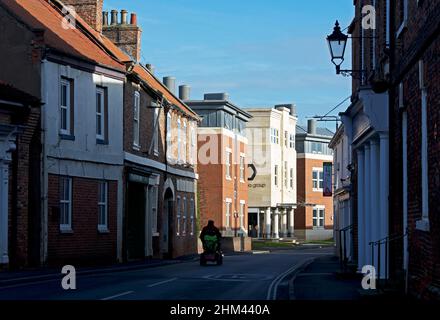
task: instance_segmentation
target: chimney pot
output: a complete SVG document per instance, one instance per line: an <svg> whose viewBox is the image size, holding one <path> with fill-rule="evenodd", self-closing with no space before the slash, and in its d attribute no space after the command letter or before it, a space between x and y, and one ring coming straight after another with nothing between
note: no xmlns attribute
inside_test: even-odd
<svg viewBox="0 0 440 320"><path fill-rule="evenodd" d="M145 66L153 75L154 73L154 66L151 64L146 64Z"/></svg>
<svg viewBox="0 0 440 320"><path fill-rule="evenodd" d="M176 90L176 78L174 77L164 77L163 80L164 85L174 94Z"/></svg>
<svg viewBox="0 0 440 320"><path fill-rule="evenodd" d="M127 16L128 12L125 10L121 10L121 23L122 25L126 25L127 23Z"/></svg>
<svg viewBox="0 0 440 320"><path fill-rule="evenodd" d="M130 24L133 25L137 25L137 17L136 13L132 13L131 15L131 19Z"/></svg>
<svg viewBox="0 0 440 320"><path fill-rule="evenodd" d="M204 100L213 100L228 101L229 99L229 94L227 93L206 93L208 94L204 94Z"/></svg>
<svg viewBox="0 0 440 320"><path fill-rule="evenodd" d="M111 25L117 25L118 15L118 11L116 10L112 10L111 13Z"/></svg>
<svg viewBox="0 0 440 320"><path fill-rule="evenodd" d="M108 22L109 22L108 18L109 18L108 12L104 11L103 14L103 26L108 26Z"/></svg>
<svg viewBox="0 0 440 320"><path fill-rule="evenodd" d="M179 99L183 101L190 100L190 95L191 87L187 85L183 85L179 86Z"/></svg>
<svg viewBox="0 0 440 320"><path fill-rule="evenodd" d="M316 119L309 119L308 122L308 134L315 135L316 135L317 131L316 129L317 127L317 123Z"/></svg>

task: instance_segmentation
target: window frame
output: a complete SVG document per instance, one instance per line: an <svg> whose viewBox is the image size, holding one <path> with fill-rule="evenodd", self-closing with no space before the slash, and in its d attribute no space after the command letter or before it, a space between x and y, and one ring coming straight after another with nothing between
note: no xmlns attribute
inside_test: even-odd
<svg viewBox="0 0 440 320"><path fill-rule="evenodd" d="M100 120L101 128L101 134L98 134L97 129L98 131L98 127L96 126L96 139L98 143L107 143L108 137L108 107L107 90L106 88L97 86L96 89L96 99L99 93L101 96L101 122ZM98 111L96 110L96 118L97 118L98 118ZM98 100L96 100L96 108L97 108L98 104L97 105ZM96 120L96 124L99 122Z"/></svg>
<svg viewBox="0 0 440 320"><path fill-rule="evenodd" d="M101 232L107 232L109 231L108 226L108 199L109 201L108 192L108 186L109 186L107 181L99 181L98 184L98 231ZM101 209L104 208L104 211L105 223L102 223L101 216ZM102 190L101 187L104 186L104 203L102 200L102 193L101 195Z"/></svg>
<svg viewBox="0 0 440 320"><path fill-rule="evenodd" d="M65 138L72 137L74 133L74 101L74 80L62 76L60 80L59 95L59 118L60 122L59 127L59 132L60 136ZM67 87L66 88L66 105L63 105L63 96L62 91L63 86ZM65 118L66 128L63 128L63 110L65 110Z"/></svg>
<svg viewBox="0 0 440 320"><path fill-rule="evenodd" d="M318 168L314 167L313 169L312 167L312 190L315 192L323 192L323 172L323 168ZM314 177L314 173L318 174L317 175L316 180ZM315 185L315 181L316 183L316 188ZM322 187L320 187L321 185Z"/></svg>
<svg viewBox="0 0 440 320"><path fill-rule="evenodd" d="M140 104L141 106L140 99L140 94L139 90L134 92L133 111L133 148L137 150L139 150L141 146L140 143Z"/></svg>
<svg viewBox="0 0 440 320"><path fill-rule="evenodd" d="M279 167L280 166L276 165L274 167L274 185L277 186L278 186L279 181L278 180L279 171Z"/></svg>
<svg viewBox="0 0 440 320"><path fill-rule="evenodd" d="M325 207L317 206L313 208L312 217L312 225L314 229L325 229ZM315 222L316 220L316 224L315 226ZM316 215L315 213L316 211ZM322 222L322 226L321 224Z"/></svg>
<svg viewBox="0 0 440 320"><path fill-rule="evenodd" d="M245 183L245 170L246 164L245 166L246 158L244 154L241 154L240 157L240 181L241 183Z"/></svg>
<svg viewBox="0 0 440 320"><path fill-rule="evenodd" d="M228 148L226 148L225 153L225 167L226 175L225 173L226 179L227 180L232 180L232 149Z"/></svg>
<svg viewBox="0 0 440 320"><path fill-rule="evenodd" d="M67 176L60 176L59 179L60 188L59 203L60 212L59 221L59 228L61 232L72 232L72 210L73 202L72 193L73 195L72 189L73 185L72 178ZM66 192L65 187L65 181L67 181L69 190ZM67 205L67 213L61 208L65 208L64 205ZM68 195L69 199L64 199L67 192ZM63 218L67 218L67 223L62 223L65 222Z"/></svg>
<svg viewBox="0 0 440 320"><path fill-rule="evenodd" d="M176 205L177 212L176 215L177 222L176 227L176 235L179 236L180 236L181 226L181 197L179 196L177 196Z"/></svg>
<svg viewBox="0 0 440 320"><path fill-rule="evenodd" d="M166 136L167 144L167 157L170 161L173 157L173 148L172 129L172 116L171 111L168 111L167 116Z"/></svg>
<svg viewBox="0 0 440 320"><path fill-rule="evenodd" d="M226 198L225 203L226 207L225 216L226 218L225 223L225 227L226 229L230 229L231 228L231 224L232 206L232 199L228 198Z"/></svg>

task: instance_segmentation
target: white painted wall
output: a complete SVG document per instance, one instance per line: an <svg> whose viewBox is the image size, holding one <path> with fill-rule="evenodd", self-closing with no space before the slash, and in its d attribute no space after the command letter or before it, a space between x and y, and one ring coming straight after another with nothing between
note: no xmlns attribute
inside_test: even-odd
<svg viewBox="0 0 440 320"><path fill-rule="evenodd" d="M42 188L43 192L43 225L42 240L43 244L42 261L47 258L47 192L48 174L66 175L84 178L114 180L118 181L118 206L117 210L118 232L118 258L121 259L122 241L123 167L124 160L123 145L123 107L124 85L123 81L84 71L70 67L47 61L42 62L42 98L44 104L42 114L43 168ZM61 139L59 134L60 122L60 80L63 76L74 80L74 141ZM106 87L108 91L108 144L102 145L96 143L96 86Z"/></svg>

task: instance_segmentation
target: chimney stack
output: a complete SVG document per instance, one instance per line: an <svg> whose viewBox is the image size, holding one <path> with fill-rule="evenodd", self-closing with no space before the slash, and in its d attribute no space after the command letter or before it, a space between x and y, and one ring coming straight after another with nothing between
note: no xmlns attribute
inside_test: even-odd
<svg viewBox="0 0 440 320"><path fill-rule="evenodd" d="M128 12L125 10L121 10L121 23L122 25L126 25L127 23L127 18Z"/></svg>
<svg viewBox="0 0 440 320"><path fill-rule="evenodd" d="M134 62L139 62L141 57L141 34L142 32L140 28L137 24L137 17L135 13L131 13L130 20L130 24L128 24L128 14L127 10L121 10L121 19L119 24L118 21L118 10L111 10L111 24L103 27L103 34L113 42L117 46L123 51L131 57Z"/></svg>
<svg viewBox="0 0 440 320"><path fill-rule="evenodd" d="M228 101L229 99L229 95L226 93L206 93L208 94L204 94L204 100L213 100L224 101Z"/></svg>
<svg viewBox="0 0 440 320"><path fill-rule="evenodd" d="M307 128L308 134L315 135L316 135L317 131L316 128L317 130L317 123L316 119L309 119L308 122L308 130Z"/></svg>
<svg viewBox="0 0 440 320"><path fill-rule="evenodd" d="M174 94L175 94L176 88L176 78L174 77L170 77L168 76L163 78L163 84Z"/></svg>
<svg viewBox="0 0 440 320"><path fill-rule="evenodd" d="M102 32L103 22L103 15L102 17L103 9L103 0L63 0L63 4L67 6L73 6L76 12L89 26L95 30L100 33Z"/></svg>
<svg viewBox="0 0 440 320"><path fill-rule="evenodd" d="M179 86L179 99L183 101L190 100L190 95L191 87L187 85L183 85Z"/></svg>

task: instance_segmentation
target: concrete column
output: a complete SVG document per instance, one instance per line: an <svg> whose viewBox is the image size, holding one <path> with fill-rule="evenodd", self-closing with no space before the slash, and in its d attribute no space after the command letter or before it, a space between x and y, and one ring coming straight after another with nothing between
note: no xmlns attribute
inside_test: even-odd
<svg viewBox="0 0 440 320"><path fill-rule="evenodd" d="M294 209L289 209L288 213L289 215L288 235L288 237L294 237Z"/></svg>
<svg viewBox="0 0 440 320"><path fill-rule="evenodd" d="M364 219L365 215L364 207L365 209L364 184L365 186L364 177L365 171L364 158L365 158L363 149L357 149L357 158L358 162L357 167L357 185L358 189L357 191L358 201L357 205L358 217L358 263L358 270L362 270L362 268L365 264L365 236L364 227L365 223Z"/></svg>
<svg viewBox="0 0 440 320"><path fill-rule="evenodd" d="M389 234L389 209L388 205L389 201L389 139L388 134L380 134L380 175L381 179L380 186L380 237L383 238L387 237ZM384 278L385 274L385 250L381 250L381 278Z"/></svg>
<svg viewBox="0 0 440 320"><path fill-rule="evenodd" d="M281 222L282 228L281 226L282 233L281 237L287 237L288 232L287 231L287 209L283 209L281 213L282 214L281 218Z"/></svg>
<svg viewBox="0 0 440 320"><path fill-rule="evenodd" d="M267 208L265 214L265 228L266 226L265 233L265 238L269 239L270 237L271 239L271 208Z"/></svg>
<svg viewBox="0 0 440 320"><path fill-rule="evenodd" d="M257 214L257 238L261 238L261 230L260 215L260 209L258 209Z"/></svg>
<svg viewBox="0 0 440 320"><path fill-rule="evenodd" d="M278 239L279 237L279 225L280 213L278 208L276 208L274 212L274 227L273 238Z"/></svg>
<svg viewBox="0 0 440 320"><path fill-rule="evenodd" d="M380 226L380 214L379 191L379 151L379 147L377 139L372 139L370 143L370 183L370 220L369 220L371 228L370 231L371 237L371 241L376 241L381 239L379 230ZM374 262L377 269L378 266L378 260L376 255L377 253L377 248L376 246L375 251Z"/></svg>
<svg viewBox="0 0 440 320"><path fill-rule="evenodd" d="M370 145L368 141L364 147L365 151L365 155L364 159L365 163L364 182L364 190L365 198L364 202L365 208L365 217L364 221L365 235L365 240L364 244L366 256L365 263L366 264L370 265L372 260L371 253L371 248L368 242L372 241L371 234L371 200L371 158Z"/></svg>
<svg viewBox="0 0 440 320"><path fill-rule="evenodd" d="M8 203L9 181L9 162L7 161L0 160L0 265L5 265L9 264L8 243L8 236L9 232L8 223Z"/></svg>

